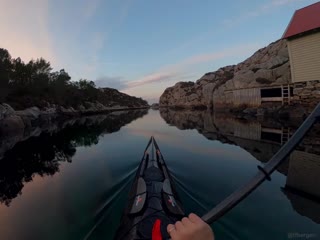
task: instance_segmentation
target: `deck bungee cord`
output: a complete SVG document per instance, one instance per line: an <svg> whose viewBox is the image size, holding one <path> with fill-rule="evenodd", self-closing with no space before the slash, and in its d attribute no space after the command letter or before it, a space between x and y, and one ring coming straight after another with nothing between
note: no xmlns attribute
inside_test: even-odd
<svg viewBox="0 0 320 240"><path fill-rule="evenodd" d="M123 214L120 225L116 234L115 239L118 240L129 239L127 240L150 239L156 240L159 239L169 239L169 235L167 232L166 228L168 224L173 224L181 219L185 216L180 199L177 194L169 171L167 167L160 149L153 136L152 136L149 141L145 150L130 191L127 205Z"/></svg>

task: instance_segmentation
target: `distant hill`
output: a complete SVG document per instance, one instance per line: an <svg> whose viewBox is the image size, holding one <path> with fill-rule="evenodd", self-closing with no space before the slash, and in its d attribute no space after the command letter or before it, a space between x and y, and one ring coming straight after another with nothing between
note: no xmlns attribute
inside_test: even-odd
<svg viewBox="0 0 320 240"><path fill-rule="evenodd" d="M99 89L104 93L104 100L107 106L113 106L117 105L131 107L141 107L148 106L148 102L147 101L140 98L123 93L118 91L118 90L111 88L103 88Z"/></svg>

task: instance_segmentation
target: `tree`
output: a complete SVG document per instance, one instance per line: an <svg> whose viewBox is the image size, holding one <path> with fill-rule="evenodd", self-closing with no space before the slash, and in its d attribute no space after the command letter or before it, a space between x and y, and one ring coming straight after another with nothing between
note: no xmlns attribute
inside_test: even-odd
<svg viewBox="0 0 320 240"><path fill-rule="evenodd" d="M0 48L0 102L4 101L4 100L8 94L8 89L10 78L10 74L12 71L12 66L11 57L9 53L6 49Z"/></svg>
<svg viewBox="0 0 320 240"><path fill-rule="evenodd" d="M27 81L25 81L27 73L26 72L26 66L24 62L18 57L17 59L13 59L12 64L13 64L12 71L12 75L11 84L14 85L19 86L17 85L24 86L26 82Z"/></svg>
<svg viewBox="0 0 320 240"><path fill-rule="evenodd" d="M34 106L42 107L46 107L50 104L54 104L69 107L78 107L86 102L98 102L110 106L117 103L129 106L134 105L134 101L138 104L146 105L146 102L140 99L122 94L113 89L105 90L97 89L94 82L86 79L81 79L76 82L71 82L71 76L63 69L53 72L50 62L42 58L34 60L33 59L26 63L22 61L19 57L15 59L10 56L9 52L5 49L0 48L0 102L6 101L16 109L22 109Z"/></svg>
<svg viewBox="0 0 320 240"><path fill-rule="evenodd" d="M42 74L49 75L52 70L52 68L50 62L49 62L42 58L39 58L41 59L37 59L34 63L33 61L33 72L36 74Z"/></svg>

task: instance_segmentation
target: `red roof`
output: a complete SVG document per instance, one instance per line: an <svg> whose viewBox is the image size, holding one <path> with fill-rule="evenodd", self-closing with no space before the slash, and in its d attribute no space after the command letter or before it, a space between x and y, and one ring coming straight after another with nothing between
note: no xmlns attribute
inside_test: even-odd
<svg viewBox="0 0 320 240"><path fill-rule="evenodd" d="M315 29L320 28L320 1L316 3L303 8L296 11L293 16L282 38L287 38Z"/></svg>

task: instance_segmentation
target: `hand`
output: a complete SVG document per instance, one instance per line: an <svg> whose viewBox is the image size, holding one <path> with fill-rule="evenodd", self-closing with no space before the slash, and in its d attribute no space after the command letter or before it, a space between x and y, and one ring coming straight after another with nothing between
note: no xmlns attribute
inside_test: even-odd
<svg viewBox="0 0 320 240"><path fill-rule="evenodd" d="M167 230L172 240L214 240L214 235L212 230L210 226L206 223L199 217L195 214L191 213L188 218L184 218L180 221L176 222L175 225L171 224L167 225Z"/></svg>

